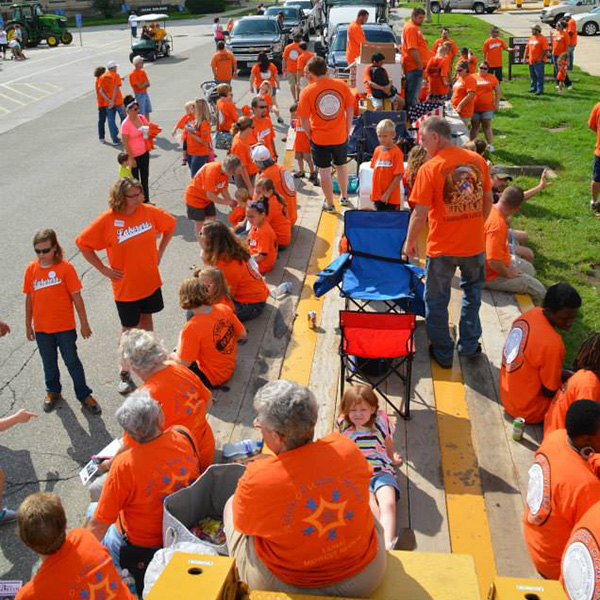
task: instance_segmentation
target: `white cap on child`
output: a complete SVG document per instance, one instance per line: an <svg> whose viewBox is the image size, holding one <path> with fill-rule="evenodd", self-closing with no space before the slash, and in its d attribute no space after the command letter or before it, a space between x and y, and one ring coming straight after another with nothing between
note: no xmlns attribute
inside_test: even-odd
<svg viewBox="0 0 600 600"><path fill-rule="evenodd" d="M266 146L262 145L258 145L253 148L251 152L251 157L254 162L262 162L272 159L271 154L269 150Z"/></svg>

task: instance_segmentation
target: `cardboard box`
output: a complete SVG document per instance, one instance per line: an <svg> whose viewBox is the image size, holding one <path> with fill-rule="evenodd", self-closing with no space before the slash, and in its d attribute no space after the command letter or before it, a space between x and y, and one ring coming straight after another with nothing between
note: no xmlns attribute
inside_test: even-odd
<svg viewBox="0 0 600 600"><path fill-rule="evenodd" d="M366 43L361 44L360 63L365 63L370 64L372 55L380 51L384 56L384 64L394 64L396 61L396 46L393 42L381 43L364 42Z"/></svg>

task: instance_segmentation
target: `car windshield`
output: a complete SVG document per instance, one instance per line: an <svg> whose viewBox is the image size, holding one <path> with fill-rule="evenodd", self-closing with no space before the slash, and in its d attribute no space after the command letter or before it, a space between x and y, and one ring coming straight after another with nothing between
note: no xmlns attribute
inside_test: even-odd
<svg viewBox="0 0 600 600"><path fill-rule="evenodd" d="M232 31L232 35L252 35L269 34L276 35L278 31L277 29L277 25L273 20L267 19L258 19L256 20L241 20L236 23Z"/></svg>
<svg viewBox="0 0 600 600"><path fill-rule="evenodd" d="M589 12L594 13L600 13L600 7L597 7L593 9Z"/></svg>
<svg viewBox="0 0 600 600"><path fill-rule="evenodd" d="M279 12L283 12L285 20L293 20L297 19L297 8L291 6L289 7L269 7L266 14L272 17L276 17Z"/></svg>
<svg viewBox="0 0 600 600"><path fill-rule="evenodd" d="M308 11L312 10L313 6L312 7L312 2L309 0L292 0L294 1L286 2L286 6L297 6Z"/></svg>
<svg viewBox="0 0 600 600"><path fill-rule="evenodd" d="M371 30L373 29L365 29L365 36L367 41L380 43L383 42L388 42L397 43L391 31L383 29ZM336 32L331 48L332 51L346 51L347 35L347 29Z"/></svg>

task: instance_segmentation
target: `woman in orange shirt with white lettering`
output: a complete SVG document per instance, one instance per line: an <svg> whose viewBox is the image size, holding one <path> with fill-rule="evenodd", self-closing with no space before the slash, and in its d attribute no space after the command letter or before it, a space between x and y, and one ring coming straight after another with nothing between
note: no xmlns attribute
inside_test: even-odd
<svg viewBox="0 0 600 600"><path fill-rule="evenodd" d="M109 208L80 233L75 241L85 259L103 275L111 281L115 301L123 331L133 328L153 330L153 314L161 311L164 307L161 288L162 284L158 267L163 254L173 235L176 223L175 218L160 208L143 202L141 183L129 178L120 178L112 188L109 195ZM128 371L122 371L119 392L125 394L131 392L135 387ZM106 249L108 265L95 253Z"/></svg>
<svg viewBox="0 0 600 600"><path fill-rule="evenodd" d="M489 72L489 65L486 61L482 61L479 66L479 72L474 76L476 81L477 86L475 95L474 110L471 122L470 140L476 139L479 131L480 124L483 129L486 140L488 144L488 152L494 152L493 141L493 132L491 123L495 113L498 111L501 94L499 81L494 75Z"/></svg>
<svg viewBox="0 0 600 600"><path fill-rule="evenodd" d="M252 67L250 75L250 91L252 95L259 92L260 85L263 81L267 81L271 84L272 90L273 104L277 107L277 92L280 87L280 82L278 74L278 70L275 64L269 60L268 55L264 52L260 52L257 57L257 63Z"/></svg>
<svg viewBox="0 0 600 600"><path fill-rule="evenodd" d="M185 125L185 130L187 134L187 149L188 161L191 177L193 178L203 165L207 163L212 146L211 135L211 115L208 103L204 98L196 98L194 101L194 119Z"/></svg>
<svg viewBox="0 0 600 600"><path fill-rule="evenodd" d="M285 249L291 243L291 224L287 216L287 208L285 200L277 191L272 180L267 178L261 178L256 185L256 198L265 202L268 208L267 219L272 228L275 233L279 250Z"/></svg>
<svg viewBox="0 0 600 600"><path fill-rule="evenodd" d="M269 272L274 268L277 258L278 247L276 235L268 221L268 206L266 202L259 200L248 203L246 212L248 221L251 225L248 235L248 243L251 255L258 265L260 273L264 275Z"/></svg>
<svg viewBox="0 0 600 600"><path fill-rule="evenodd" d="M80 291L82 287L74 267L63 258L63 251L58 242L55 231L51 229L42 229L35 234L32 244L38 258L27 266L24 277L23 292L26 296L26 334L28 340L37 342L44 371L47 396L42 407L45 412L52 411L57 402L62 399L58 355L59 349L72 379L76 396L83 408L95 415L102 413L100 407L92 395L92 391L87 384L83 366L78 356L76 343L77 337L73 305L77 311L79 317L82 337L87 340L92 334L88 321L84 303Z"/></svg>
<svg viewBox="0 0 600 600"><path fill-rule="evenodd" d="M469 72L469 66L467 61L460 61L456 68L456 73L457 77L453 86L451 102L452 105L465 125L468 125L470 119L473 114L474 108L474 102L477 86L475 79Z"/></svg>
<svg viewBox="0 0 600 600"><path fill-rule="evenodd" d="M251 149L252 145L256 140L253 129L253 121L250 117L242 116L234 124L231 129L231 133L233 137L230 153L238 157L243 165L241 171L234 176L235 183L237 187L243 187L248 190L251 197L254 193L254 180L259 169L251 158Z"/></svg>

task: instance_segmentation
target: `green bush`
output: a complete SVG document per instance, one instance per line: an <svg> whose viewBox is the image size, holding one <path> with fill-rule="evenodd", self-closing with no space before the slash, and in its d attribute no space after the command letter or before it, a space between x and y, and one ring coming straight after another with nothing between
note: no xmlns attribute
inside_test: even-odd
<svg viewBox="0 0 600 600"><path fill-rule="evenodd" d="M225 9L225 0L185 0L185 8L192 14L203 14L223 12Z"/></svg>

